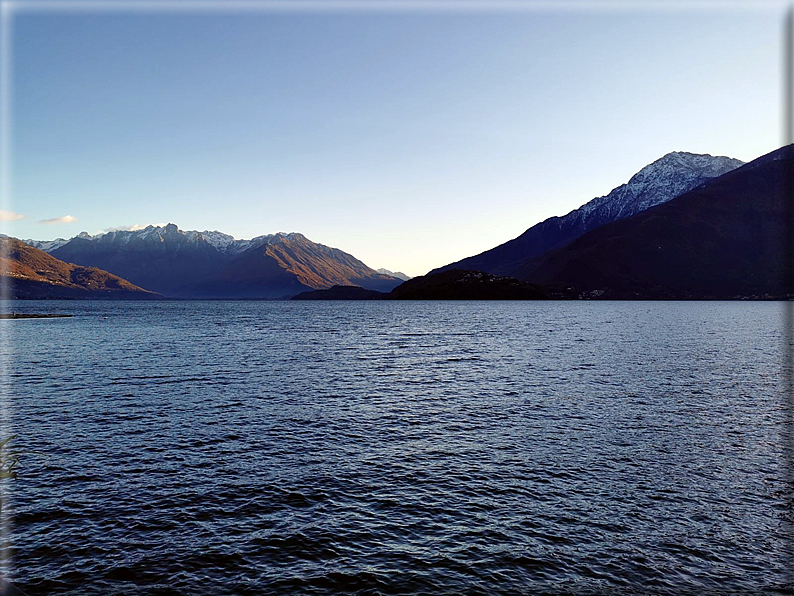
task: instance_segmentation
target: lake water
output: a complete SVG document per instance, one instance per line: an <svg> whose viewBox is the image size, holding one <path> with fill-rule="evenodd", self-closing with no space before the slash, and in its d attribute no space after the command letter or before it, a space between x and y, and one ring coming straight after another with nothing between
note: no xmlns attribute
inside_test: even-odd
<svg viewBox="0 0 794 596"><path fill-rule="evenodd" d="M784 427L786 398L781 381L783 304L761 302L62 302L16 302L15 311L74 313L71 319L3 321L11 397L5 402L21 461L18 478L5 480L12 550L4 572L27 594L452 594L574 593L578 594L791 592L791 499L785 488Z"/></svg>

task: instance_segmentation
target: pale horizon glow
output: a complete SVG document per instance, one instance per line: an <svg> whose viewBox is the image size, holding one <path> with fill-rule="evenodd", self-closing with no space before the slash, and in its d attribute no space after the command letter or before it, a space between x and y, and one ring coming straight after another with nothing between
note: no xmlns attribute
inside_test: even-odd
<svg viewBox="0 0 794 596"><path fill-rule="evenodd" d="M739 4L644 13L615 2L609 11L570 10L519 11L512 2L495 11L379 11L351 10L264 10L247 13L133 13L47 11L46 4L15 2L24 9L14 14L12 159L3 209L25 218L1 218L9 235L38 239L69 238L84 230L141 229L141 221L172 222L184 230L216 230L244 239L285 230L303 233L310 240L346 251L370 266L414 275L499 245L548 217L562 215L624 183L643 166L674 150L723 155L749 161L780 146L782 3L765 3L765 11L736 10Z"/></svg>

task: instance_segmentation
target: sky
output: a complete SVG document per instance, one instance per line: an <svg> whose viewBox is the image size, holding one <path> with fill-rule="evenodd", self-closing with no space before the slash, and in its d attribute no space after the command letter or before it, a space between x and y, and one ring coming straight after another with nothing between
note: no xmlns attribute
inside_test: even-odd
<svg viewBox="0 0 794 596"><path fill-rule="evenodd" d="M672 10L359 10L339 10L117 11L23 9L11 15L10 190L0 215L6 234L42 240L131 226L172 222L185 230L220 230L241 239L274 232L301 232L311 240L347 251L369 265L416 275L503 243L549 216L562 215L625 182L639 169L672 150L726 155L748 161L778 147L782 141L781 84L782 10L732 7Z"/></svg>

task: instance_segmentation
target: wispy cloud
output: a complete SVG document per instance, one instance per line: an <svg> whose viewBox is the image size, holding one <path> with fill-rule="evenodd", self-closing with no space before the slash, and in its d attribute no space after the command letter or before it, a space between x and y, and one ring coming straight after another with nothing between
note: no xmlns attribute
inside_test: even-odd
<svg viewBox="0 0 794 596"><path fill-rule="evenodd" d="M105 233L117 231L133 231L142 230L151 225L155 227L164 227L167 223L155 223L151 224L142 224L128 225L116 226L101 230L96 233Z"/></svg>
<svg viewBox="0 0 794 596"><path fill-rule="evenodd" d="M39 221L40 224L51 225L55 224L68 223L72 223L78 220L77 218L71 215L66 215L64 216L46 219Z"/></svg>
<svg viewBox="0 0 794 596"><path fill-rule="evenodd" d="M10 211L0 210L0 221L15 221L24 218L24 214L18 214Z"/></svg>

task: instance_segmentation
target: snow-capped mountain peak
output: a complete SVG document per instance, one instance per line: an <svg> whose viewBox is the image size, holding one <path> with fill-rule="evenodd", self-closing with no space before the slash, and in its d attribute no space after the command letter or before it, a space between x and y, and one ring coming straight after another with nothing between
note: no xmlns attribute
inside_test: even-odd
<svg viewBox="0 0 794 596"><path fill-rule="evenodd" d="M25 244L44 251L48 253L51 251L56 249L70 241L69 239L57 238L57 239L46 241L41 241L30 239L22 240Z"/></svg>
<svg viewBox="0 0 794 596"><path fill-rule="evenodd" d="M726 173L744 164L742 161L728 157L675 151L667 154L644 167L630 178L628 182L615 188L607 195L593 199L581 207L569 213L566 217L580 218L588 223L587 227L591 228L589 219L611 221L628 217L687 192L713 178Z"/></svg>
<svg viewBox="0 0 794 596"><path fill-rule="evenodd" d="M359 285L372 289L389 290L400 283L397 279L379 274L351 255L338 249L315 243L298 233L274 233L242 241L220 231L181 230L175 223L152 225L142 228L116 230L94 235L83 233L52 249L52 256L70 263L100 268L171 297L239 297L263 299L289 296L309 288L317 289L334 285Z"/></svg>
<svg viewBox="0 0 794 596"><path fill-rule="evenodd" d="M387 275L394 277L403 281L407 281L411 279L411 277L404 273L400 271L394 272L384 268L377 268L377 272L382 274Z"/></svg>
<svg viewBox="0 0 794 596"><path fill-rule="evenodd" d="M667 154L644 167L630 178L628 182L615 188L606 195L595 198L564 215L552 217L536 224L519 236L483 253L452 263L434 271L453 268L479 270L501 275L513 275L524 262L553 249L559 248L601 225L633 216L647 209L671 200L713 179L743 165L742 161L726 157L675 151Z"/></svg>
<svg viewBox="0 0 794 596"><path fill-rule="evenodd" d="M207 230L195 233L205 241L219 250L226 250L232 247L238 241L232 236L219 231L212 231Z"/></svg>
<svg viewBox="0 0 794 596"><path fill-rule="evenodd" d="M183 231L175 224L169 223L165 225L149 225L144 228L113 230L92 235L84 231L70 239L59 238L51 241L24 240L27 244L48 252L54 251L71 241L77 239L86 241L125 246L131 243L148 242L160 243L171 242L185 243L189 245L214 249L223 254L238 254L255 246L273 243L280 239L293 240L306 239L302 234L294 232L287 233L283 232L258 236L251 239L237 239L233 236L216 230L197 231L193 230Z"/></svg>

